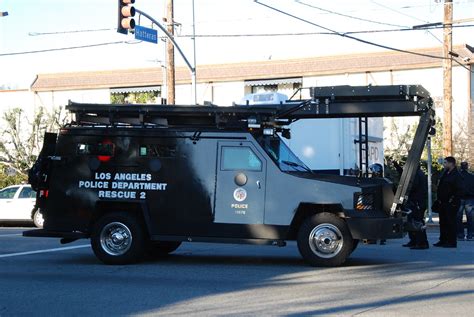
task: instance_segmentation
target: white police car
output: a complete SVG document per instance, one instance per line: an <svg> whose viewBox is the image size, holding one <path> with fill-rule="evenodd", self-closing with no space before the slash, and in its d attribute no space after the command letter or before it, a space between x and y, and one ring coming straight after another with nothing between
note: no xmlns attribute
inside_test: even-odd
<svg viewBox="0 0 474 317"><path fill-rule="evenodd" d="M44 220L40 210L34 210L36 196L36 192L32 189L30 185L12 185L0 190L0 222L4 223L7 222L34 221L35 226L42 228Z"/></svg>

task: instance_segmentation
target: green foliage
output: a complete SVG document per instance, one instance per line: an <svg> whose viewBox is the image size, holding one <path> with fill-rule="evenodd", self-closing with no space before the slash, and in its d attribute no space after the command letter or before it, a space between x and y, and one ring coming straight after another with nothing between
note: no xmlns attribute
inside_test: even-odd
<svg viewBox="0 0 474 317"><path fill-rule="evenodd" d="M0 163L0 188L3 188L12 185L24 183L27 181L27 177L25 174L17 173L13 170L9 170L8 166ZM9 172L15 172L15 174L11 173Z"/></svg>
<svg viewBox="0 0 474 317"><path fill-rule="evenodd" d="M152 104L156 103L156 98L160 96L160 92L156 91L150 92L128 93L115 93L111 94L111 99L110 99L112 104Z"/></svg>
<svg viewBox="0 0 474 317"><path fill-rule="evenodd" d="M392 138L398 146L395 148L391 148L385 149L385 154L395 161L403 161L407 156L417 129L417 124L408 126L406 130L402 131L396 120L392 120L390 129ZM431 144L432 160L436 161L443 158L443 128L442 121L437 117L435 126L436 134L431 137ZM465 141L459 138L455 138L454 143L461 147L465 144ZM427 160L427 149L426 146L422 154L422 160Z"/></svg>
<svg viewBox="0 0 474 317"><path fill-rule="evenodd" d="M400 160L386 154L385 159L385 166L384 170L385 176L393 182L395 187L399 185L400 175L393 165L395 161L399 163L402 167L405 165L407 157L403 156ZM443 170L443 165L433 160L431 168L432 189L433 199L436 199L437 186L438 182ZM422 159L420 163L421 165L421 169L427 176L428 172L428 162Z"/></svg>
<svg viewBox="0 0 474 317"><path fill-rule="evenodd" d="M113 104L124 104L125 102L126 94L111 94L110 101Z"/></svg>
<svg viewBox="0 0 474 317"><path fill-rule="evenodd" d="M5 178L14 181L26 179L27 171L34 163L41 149L45 131L54 132L58 130L60 126L64 124L65 118L61 108L48 112L43 107L39 107L32 116L28 116L22 108L15 108L5 111L2 117L4 130L0 137L0 163L11 171L15 171L18 175L19 179L13 178ZM2 181L4 181L3 173L2 175Z"/></svg>

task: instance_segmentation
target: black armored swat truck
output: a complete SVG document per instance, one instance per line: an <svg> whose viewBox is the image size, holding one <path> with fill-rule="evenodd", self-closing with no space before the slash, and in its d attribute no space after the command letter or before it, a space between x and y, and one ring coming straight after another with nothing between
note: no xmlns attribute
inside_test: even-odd
<svg viewBox="0 0 474 317"><path fill-rule="evenodd" d="M23 232L26 237L60 237L63 244L82 238L90 238L93 251L100 260L108 264L121 264L139 261L148 251L163 254L174 252L182 242L250 243L284 246L288 240L296 240L301 255L310 265L333 266L342 265L361 239L391 239L404 237L406 219L404 206L427 136L434 122L434 112L428 92L422 86L373 86L363 87L337 86L310 88L311 99L264 105L205 106L109 105L70 103L67 108L75 118L57 134L46 134L42 152L31 172L30 182L37 191L37 207L41 209L45 220L43 229ZM293 121L317 118L359 118L361 172L356 176L325 175L312 171L293 154L281 138L291 138L289 127ZM396 193L389 181L383 178L367 177L368 154L367 117L416 116L421 116L416 135Z"/></svg>

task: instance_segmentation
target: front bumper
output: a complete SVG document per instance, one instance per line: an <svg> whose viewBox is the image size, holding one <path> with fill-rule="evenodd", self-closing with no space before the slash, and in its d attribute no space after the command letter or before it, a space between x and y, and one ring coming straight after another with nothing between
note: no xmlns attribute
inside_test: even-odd
<svg viewBox="0 0 474 317"><path fill-rule="evenodd" d="M345 218L346 222L354 239L396 239L403 238L405 234L404 227L405 223L404 218L394 218L384 217L382 218Z"/></svg>

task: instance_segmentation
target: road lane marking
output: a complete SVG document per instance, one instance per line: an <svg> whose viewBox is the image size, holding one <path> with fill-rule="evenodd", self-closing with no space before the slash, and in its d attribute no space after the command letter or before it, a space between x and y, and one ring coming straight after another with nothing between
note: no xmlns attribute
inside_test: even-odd
<svg viewBox="0 0 474 317"><path fill-rule="evenodd" d="M8 234L0 235L0 238L3 237L19 236L23 235L20 233L18 234Z"/></svg>
<svg viewBox="0 0 474 317"><path fill-rule="evenodd" d="M4 258L18 256L36 254L47 253L54 252L58 252L68 250L78 249L81 248L90 247L89 243L88 245L83 245L67 247L40 250L23 252L13 253L8 254L0 255L0 258Z"/></svg>

